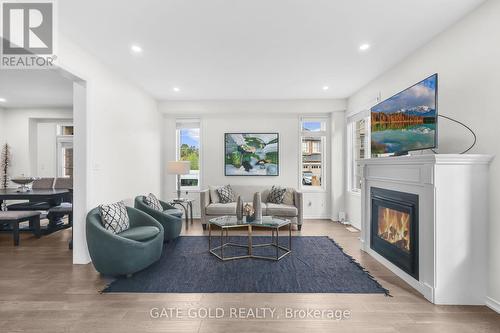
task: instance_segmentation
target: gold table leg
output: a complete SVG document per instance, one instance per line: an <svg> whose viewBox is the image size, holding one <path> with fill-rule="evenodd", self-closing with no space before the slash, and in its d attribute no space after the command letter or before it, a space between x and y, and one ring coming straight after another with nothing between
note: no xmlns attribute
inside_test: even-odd
<svg viewBox="0 0 500 333"><path fill-rule="evenodd" d="M209 251L210 251L212 247L211 246L211 224L209 221L208 225L209 241Z"/></svg>
<svg viewBox="0 0 500 333"><path fill-rule="evenodd" d="M275 242L276 246L276 259L279 260L279 228L276 228L276 244Z"/></svg>
<svg viewBox="0 0 500 333"><path fill-rule="evenodd" d="M221 227L220 245L221 247L221 257L223 261L224 259L224 253L223 255L224 246L223 242L224 236L224 228Z"/></svg>
<svg viewBox="0 0 500 333"><path fill-rule="evenodd" d="M250 225L248 225L248 255L252 256L252 226Z"/></svg>

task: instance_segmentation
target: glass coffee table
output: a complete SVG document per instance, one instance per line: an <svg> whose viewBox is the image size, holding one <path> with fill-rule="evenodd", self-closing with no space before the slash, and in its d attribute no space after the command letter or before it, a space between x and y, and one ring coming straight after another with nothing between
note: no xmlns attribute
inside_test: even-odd
<svg viewBox="0 0 500 333"><path fill-rule="evenodd" d="M209 238L209 250L211 254L224 261L237 259L250 258L264 259L277 261L291 253L291 222L288 220L270 216L263 216L261 220L247 221L245 216L242 220L238 220L236 216L222 216L208 220ZM252 243L253 229L256 227L271 230L271 243L257 244ZM229 241L229 229L247 229L247 244L238 244ZM224 256L224 249L229 247L246 248L246 254L235 256ZM279 244L279 228L288 227L288 248ZM220 227L220 245L212 248L212 226ZM263 247L270 247L275 249L275 255L271 256L261 255L254 254L254 248L261 248Z"/></svg>

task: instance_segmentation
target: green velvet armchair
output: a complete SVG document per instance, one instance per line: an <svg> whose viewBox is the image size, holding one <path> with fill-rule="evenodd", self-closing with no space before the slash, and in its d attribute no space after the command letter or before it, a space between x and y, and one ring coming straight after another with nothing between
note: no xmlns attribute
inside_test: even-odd
<svg viewBox="0 0 500 333"><path fill-rule="evenodd" d="M130 223L130 228L116 235L102 226L99 208L95 208L87 214L86 223L86 233L88 248L93 264L97 271L105 275L124 275L129 276L149 266L161 257L163 245L163 226L153 218L145 213L132 207L127 207Z"/></svg>
<svg viewBox="0 0 500 333"><path fill-rule="evenodd" d="M146 213L158 221L163 226L164 230L164 241L168 241L172 240L176 238L180 235L182 226L182 212L171 205L167 203L160 200L163 209L163 213L150 207L144 202L144 196L137 196L134 203L134 207Z"/></svg>

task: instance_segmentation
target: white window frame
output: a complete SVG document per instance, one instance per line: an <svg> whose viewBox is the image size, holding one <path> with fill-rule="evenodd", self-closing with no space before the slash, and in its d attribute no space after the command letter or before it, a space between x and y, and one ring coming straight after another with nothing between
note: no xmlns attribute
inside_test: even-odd
<svg viewBox="0 0 500 333"><path fill-rule="evenodd" d="M370 110L364 110L348 118L347 123L347 168L347 191L354 194L361 194L361 188L356 187L354 183L355 171L358 161L354 157L354 152L356 141L356 123L361 120L365 120L366 131L365 140L365 154L364 158L371 158L370 133Z"/></svg>
<svg viewBox="0 0 500 333"><path fill-rule="evenodd" d="M199 128L199 158L198 165L199 163L198 178L198 186L181 186L181 191L199 191L202 187L202 133L202 126L200 118L176 118L176 133L175 148L176 160L180 160L180 130L190 128Z"/></svg>
<svg viewBox="0 0 500 333"><path fill-rule="evenodd" d="M70 138L64 137L63 138L59 137L57 139L57 174L58 177L64 177L64 156L62 152L63 148L70 148L74 149L73 146L73 139L71 136Z"/></svg>
<svg viewBox="0 0 500 333"><path fill-rule="evenodd" d="M329 156L326 155L328 151L327 147L330 128L330 118L327 116L301 116L299 119L299 164L298 187L303 192L325 192L327 187L328 176L328 164ZM321 147L320 151L321 155L321 186L305 186L302 184L303 172L303 137L321 137ZM325 126L324 131L312 132L307 132L303 131L303 124L306 122L323 122Z"/></svg>
<svg viewBox="0 0 500 333"><path fill-rule="evenodd" d="M57 131L56 135L59 137L73 137L73 135L66 135L62 134L62 129L65 127L73 127L74 130L74 125L71 123L60 123L58 124L57 125Z"/></svg>

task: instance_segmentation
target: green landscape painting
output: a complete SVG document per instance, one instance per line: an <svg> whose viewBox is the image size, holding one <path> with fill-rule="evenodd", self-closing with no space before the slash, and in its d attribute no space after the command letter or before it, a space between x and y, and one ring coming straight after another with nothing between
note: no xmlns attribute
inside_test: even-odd
<svg viewBox="0 0 500 333"><path fill-rule="evenodd" d="M279 176L279 133L225 133L225 176Z"/></svg>

